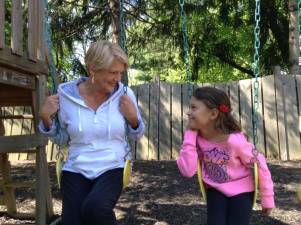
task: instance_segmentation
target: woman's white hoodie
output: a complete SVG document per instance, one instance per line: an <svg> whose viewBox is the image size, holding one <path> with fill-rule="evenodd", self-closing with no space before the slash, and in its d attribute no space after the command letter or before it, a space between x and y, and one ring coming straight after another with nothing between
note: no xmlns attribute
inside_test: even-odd
<svg viewBox="0 0 301 225"><path fill-rule="evenodd" d="M144 125L139 110L137 110L139 125L137 129L132 129L128 124L127 129L125 120L119 109L119 104L120 98L124 93L124 86L121 82L116 89L111 95L96 111L87 106L79 94L78 85L88 78L80 78L80 79L61 84L58 88L58 92L60 109L58 114L59 124L54 122L49 130L45 129L41 121L39 127L41 132L51 138L56 144L61 145L68 144L68 155L66 163L64 165L63 170L79 173L90 179L94 179L103 173L111 169L124 167L125 159L130 150L126 140L126 135L130 138L137 140L143 135L144 129ZM127 94L138 108L135 96L131 89L127 87Z"/></svg>

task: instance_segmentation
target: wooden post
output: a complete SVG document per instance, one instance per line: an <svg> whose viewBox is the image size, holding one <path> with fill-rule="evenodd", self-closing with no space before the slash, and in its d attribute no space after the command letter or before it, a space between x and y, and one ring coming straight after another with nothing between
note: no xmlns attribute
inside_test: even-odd
<svg viewBox="0 0 301 225"><path fill-rule="evenodd" d="M4 201L7 208L7 213L11 216L15 215L17 211L16 208L16 203L14 189L11 185L8 185L12 182L10 174L10 165L8 159L8 155L5 153L1 154L0 155L0 170L2 174L2 178L3 180L2 184L2 188L4 196ZM1 183L0 185L1 187Z"/></svg>

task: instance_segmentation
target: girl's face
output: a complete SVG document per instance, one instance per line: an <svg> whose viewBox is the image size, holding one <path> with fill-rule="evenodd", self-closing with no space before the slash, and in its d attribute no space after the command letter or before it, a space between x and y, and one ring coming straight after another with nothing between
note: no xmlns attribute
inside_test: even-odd
<svg viewBox="0 0 301 225"><path fill-rule="evenodd" d="M122 75L125 70L125 66L124 63L123 63L118 60L114 60L110 68L96 71L93 72L92 77L93 75L93 80L92 82L96 85L103 91L107 93L109 93L113 92L113 91L118 84L119 81L121 81Z"/></svg>
<svg viewBox="0 0 301 225"><path fill-rule="evenodd" d="M187 113L188 117L188 127L191 129L197 130L201 130L206 129L213 126L216 119L218 115L218 113L217 109L211 109L206 106L201 100L197 100L193 95L190 101L189 110Z"/></svg>

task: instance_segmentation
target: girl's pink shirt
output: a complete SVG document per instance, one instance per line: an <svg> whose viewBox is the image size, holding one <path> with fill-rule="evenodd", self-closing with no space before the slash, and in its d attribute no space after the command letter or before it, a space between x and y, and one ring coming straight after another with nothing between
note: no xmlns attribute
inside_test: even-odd
<svg viewBox="0 0 301 225"><path fill-rule="evenodd" d="M254 180L251 167L253 166L254 161L258 162L259 186L262 208L274 208L275 206L274 200L273 181L264 156L256 150L254 152L254 145L247 141L243 133L236 133L230 134L227 140L219 143L209 141L197 135L197 131L187 130L184 135L184 139L177 163L179 169L182 175L187 177L191 177L196 173L198 158L202 159L202 176L203 180L208 187L214 188L229 197L237 195L241 193L250 192L254 191ZM196 149L196 140L201 149Z"/></svg>

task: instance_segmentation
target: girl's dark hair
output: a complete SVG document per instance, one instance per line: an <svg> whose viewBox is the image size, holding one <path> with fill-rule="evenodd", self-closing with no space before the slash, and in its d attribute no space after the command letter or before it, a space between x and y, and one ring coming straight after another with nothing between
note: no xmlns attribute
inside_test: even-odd
<svg viewBox="0 0 301 225"><path fill-rule="evenodd" d="M228 134L232 133L241 132L241 128L231 114L231 106L229 98L225 92L219 89L212 87L201 87L194 90L193 95L196 99L202 101L208 108L212 109L216 108L219 112L219 114L216 121L216 128L222 131L223 133ZM225 110L228 112L224 112L219 109L221 105L225 105L228 110Z"/></svg>

